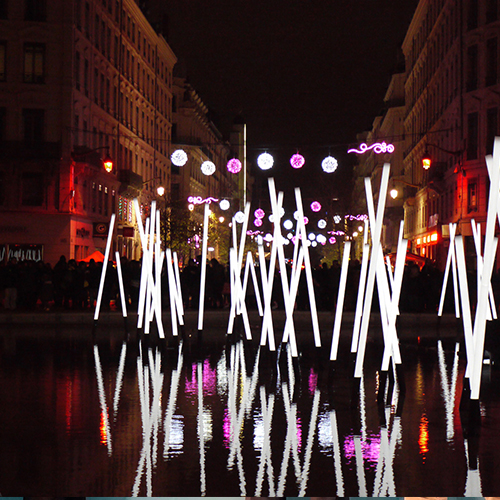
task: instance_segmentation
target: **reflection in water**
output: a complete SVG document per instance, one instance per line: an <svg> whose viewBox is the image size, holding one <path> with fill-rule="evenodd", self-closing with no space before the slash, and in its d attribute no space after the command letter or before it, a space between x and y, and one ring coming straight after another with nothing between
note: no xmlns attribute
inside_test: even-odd
<svg viewBox="0 0 500 500"><path fill-rule="evenodd" d="M404 388L392 363L389 372L374 371L361 377L354 396L357 410L346 412L338 402L325 398L321 389L323 382L317 369L307 365L303 372L287 345L280 346L274 357L264 356L260 346L253 352L249 344L241 340L225 346L217 359L200 358L185 363L182 341L177 347L176 358L169 368L158 348L145 350L140 343L137 359L137 388L142 427L142 443L132 488L132 495L146 494L153 497L157 489L169 491L168 484L154 484L165 469L189 459L190 475L199 474L199 493L203 496L211 493L211 472L215 466L212 449L218 449L217 462L233 479L240 495L265 495L282 497L288 494L304 496L308 493L311 474L318 480L317 472L310 466L317 459L330 470L329 490L340 496L347 494L380 497L401 495L394 467L396 460L408 467L420 455L422 467L429 458L430 433L437 430L426 394L425 386L428 375L420 359L416 360L411 382L416 387L411 396L412 411L403 419ZM113 402L114 423L120 411L120 396L126 369L127 347L125 342L121 347L118 363L110 362L117 375L104 377L98 347L93 346L101 419L101 436L110 456L114 454L104 380L116 378ZM443 345L438 341L436 363L445 410L443 439L457 447L454 425L460 346L454 345L451 373L447 367ZM477 441L471 437L464 440L465 450L463 491L466 496L482 494ZM403 424L409 433L417 432L417 455L404 451ZM197 446L193 447L195 436L188 440L186 432L196 419ZM164 385L164 377L170 378L168 397ZM163 451L157 448L162 431ZM114 442L119 439L115 431Z"/></svg>

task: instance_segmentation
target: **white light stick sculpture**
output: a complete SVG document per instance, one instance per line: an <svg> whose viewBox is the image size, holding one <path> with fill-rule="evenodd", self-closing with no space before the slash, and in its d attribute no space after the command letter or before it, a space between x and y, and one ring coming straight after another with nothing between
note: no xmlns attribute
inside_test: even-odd
<svg viewBox="0 0 500 500"><path fill-rule="evenodd" d="M166 260L168 280L169 292L169 296L171 315L172 332L173 336L178 336L178 321L182 323L182 318L179 314L178 308L176 303L177 301L177 292L173 268L172 267L172 253L169 247L166 251Z"/></svg>
<svg viewBox="0 0 500 500"><path fill-rule="evenodd" d="M450 242L443 280L442 289L438 311L438 316L442 316L445 298L446 288L448 281L450 266L452 270L455 310L456 319L460 317L459 300L458 285L457 270L455 246L455 238L457 225L450 222L449 227Z"/></svg>
<svg viewBox="0 0 500 500"><path fill-rule="evenodd" d="M118 278L120 294L122 309L122 313L123 317L127 317L127 312L125 292L124 290L122 272L121 268L120 255L118 251L116 251L115 254L117 269Z"/></svg>
<svg viewBox="0 0 500 500"><path fill-rule="evenodd" d="M105 279L106 273L113 233L115 218L115 214L112 214L110 219L108 235L105 252L102 270L101 273L101 278L99 286L95 312L94 315L94 320L97 321L99 316L100 309L102 298Z"/></svg>
<svg viewBox="0 0 500 500"><path fill-rule="evenodd" d="M344 249L338 293L334 324L330 356L330 360L336 360L337 358L338 347L340 335L340 329L342 320L344 301L347 280L349 257L350 255L351 241L344 242Z"/></svg>
<svg viewBox="0 0 500 500"><path fill-rule="evenodd" d="M205 202L204 212L203 235L202 246L201 265L200 288L199 303L198 326L199 331L203 330L203 321L205 293L207 254L208 227L209 219L209 204Z"/></svg>
<svg viewBox="0 0 500 500"><path fill-rule="evenodd" d="M307 244L306 245L307 236L304 219L303 207L300 188L295 188L295 193L298 216L297 228L302 240L302 244L304 249L304 261L309 298L310 310L311 314L314 338L316 347L321 347L321 342L316 304L310 259Z"/></svg>
<svg viewBox="0 0 500 500"><path fill-rule="evenodd" d="M249 273L251 276L258 310L259 316L263 317L263 311L261 299L260 294L259 285L255 269L252 255L251 251L248 251L246 261L244 274L243 285L243 293L245 297L248 283Z"/></svg>
<svg viewBox="0 0 500 500"><path fill-rule="evenodd" d="M363 309L359 343L357 353L355 369L355 377L360 378L362 373L369 321L373 295L377 265L377 254L379 250L382 225L389 177L390 168L390 164L384 164L379 194L379 200L376 219L372 228L372 239L373 243L371 256L369 266L366 292L363 305ZM370 178L365 178L365 187L368 193L371 189ZM369 198L367 193L367 199Z"/></svg>

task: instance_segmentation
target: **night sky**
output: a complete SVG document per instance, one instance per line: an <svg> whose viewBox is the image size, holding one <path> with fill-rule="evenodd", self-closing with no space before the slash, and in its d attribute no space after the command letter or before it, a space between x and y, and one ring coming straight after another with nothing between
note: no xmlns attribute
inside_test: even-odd
<svg viewBox="0 0 500 500"><path fill-rule="evenodd" d="M188 79L214 114L214 120L224 134L236 115L242 114L246 120L250 160L255 158L263 149L277 156L277 166L288 179L291 167L285 163L297 150L307 158L302 172L293 172L294 180L301 183L311 179L311 173L321 173L320 160L329 153L343 161L348 146L356 142L356 134L370 129L374 118L380 113L390 77L402 59L400 47L419 0L246 0L149 0L151 18L159 19L162 12L167 16L168 41Z"/></svg>

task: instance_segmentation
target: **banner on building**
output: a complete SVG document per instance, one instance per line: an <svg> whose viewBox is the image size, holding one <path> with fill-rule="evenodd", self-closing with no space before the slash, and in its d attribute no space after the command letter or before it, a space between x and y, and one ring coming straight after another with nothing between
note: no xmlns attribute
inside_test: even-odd
<svg viewBox="0 0 500 500"><path fill-rule="evenodd" d="M43 261L43 254L44 246L41 244L0 244L0 263L5 263L14 258L18 261L35 261L33 262Z"/></svg>

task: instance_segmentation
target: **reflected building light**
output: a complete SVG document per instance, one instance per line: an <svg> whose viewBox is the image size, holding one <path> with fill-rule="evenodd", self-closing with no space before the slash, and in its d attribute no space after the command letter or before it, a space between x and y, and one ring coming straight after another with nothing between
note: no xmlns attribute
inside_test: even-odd
<svg viewBox="0 0 500 500"><path fill-rule="evenodd" d="M174 415L170 422L169 435L167 451L166 455L164 455L165 458L170 459L182 454L184 450L184 415Z"/></svg>
<svg viewBox="0 0 500 500"><path fill-rule="evenodd" d="M334 157L330 156L326 157L322 160L322 167L323 171L327 173L331 173L335 172L338 166L338 162Z"/></svg>
<svg viewBox="0 0 500 500"><path fill-rule="evenodd" d="M426 457L429 450L428 447L429 436L428 433L428 421L427 417L425 413L423 413L420 419L419 428L419 437L418 441L423 463L425 463Z"/></svg>
<svg viewBox="0 0 500 500"><path fill-rule="evenodd" d="M108 451L108 455L112 456L112 444L107 406L101 365L98 346L94 344L94 357L97 381L98 385L99 401L100 401L102 422L101 429L101 443L107 445Z"/></svg>

